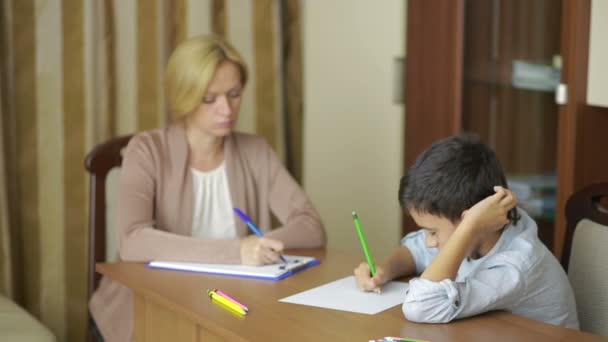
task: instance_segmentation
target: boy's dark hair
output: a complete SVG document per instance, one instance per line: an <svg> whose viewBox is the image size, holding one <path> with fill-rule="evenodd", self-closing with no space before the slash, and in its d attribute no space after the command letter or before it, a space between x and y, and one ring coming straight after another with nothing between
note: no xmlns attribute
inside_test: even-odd
<svg viewBox="0 0 608 342"><path fill-rule="evenodd" d="M402 208L446 218L453 222L460 220L462 212L487 197L495 193L493 187L497 185L507 187L506 179L501 165L492 149L479 141L476 136L463 134L440 140L434 143L418 157L406 175L401 178L399 192L399 200ZM514 225L519 218L515 208L508 213L508 217Z"/></svg>

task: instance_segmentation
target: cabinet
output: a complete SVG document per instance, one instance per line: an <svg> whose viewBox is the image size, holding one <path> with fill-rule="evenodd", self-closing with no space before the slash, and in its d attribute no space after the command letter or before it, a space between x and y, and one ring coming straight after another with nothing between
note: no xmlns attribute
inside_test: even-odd
<svg viewBox="0 0 608 342"><path fill-rule="evenodd" d="M534 174L554 175L556 180L555 215L538 221L541 238L557 255L561 254L565 221L564 213L565 201L572 192L590 183L608 180L608 154L602 152L608 142L608 119L608 110L586 105L587 62L589 34L590 0L456 0L452 1L430 0L409 0L408 7L405 131L405 170L409 167L419 153L435 140L464 131L473 132L494 148L508 175ZM545 85L550 81L552 65L562 70L556 80L568 86L567 104L558 106L554 100L554 93ZM411 221L404 217L404 232L412 229ZM543 70L548 73L545 77L526 79L528 75L541 74Z"/></svg>

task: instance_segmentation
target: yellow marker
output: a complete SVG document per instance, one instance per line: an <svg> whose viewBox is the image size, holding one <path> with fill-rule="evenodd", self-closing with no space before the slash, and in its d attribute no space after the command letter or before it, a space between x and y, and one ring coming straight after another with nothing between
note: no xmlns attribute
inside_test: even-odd
<svg viewBox="0 0 608 342"><path fill-rule="evenodd" d="M246 315L247 313L245 310L233 302L218 294L214 291L207 288L207 292L209 296L212 300L214 300L230 309L243 315Z"/></svg>

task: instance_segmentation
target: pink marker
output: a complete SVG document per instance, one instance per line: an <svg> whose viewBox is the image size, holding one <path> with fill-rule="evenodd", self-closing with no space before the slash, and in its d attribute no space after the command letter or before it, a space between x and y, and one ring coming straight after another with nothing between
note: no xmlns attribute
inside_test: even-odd
<svg viewBox="0 0 608 342"><path fill-rule="evenodd" d="M220 295L236 304L242 308L243 310L248 311L248 308L244 305L239 302L225 293L217 289L213 290L219 295Z"/></svg>

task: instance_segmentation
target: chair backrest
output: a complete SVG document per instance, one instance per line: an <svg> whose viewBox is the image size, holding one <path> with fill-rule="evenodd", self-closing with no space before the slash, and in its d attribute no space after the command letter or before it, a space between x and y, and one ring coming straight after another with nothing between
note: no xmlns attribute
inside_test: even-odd
<svg viewBox="0 0 608 342"><path fill-rule="evenodd" d="M88 249L89 247L87 264L88 270L88 297L90 298L93 293L98 286L101 276L95 272L95 263L105 261L106 257L105 253L106 247L106 178L108 174L113 168L122 166L122 152L132 137L131 135L114 138L104 143L97 145L85 158L85 169L90 173L89 230Z"/></svg>
<svg viewBox="0 0 608 342"><path fill-rule="evenodd" d="M608 183L598 183L589 186L573 194L566 203L567 229L562 260L562 264L567 271L576 299L578 314L581 330L601 335L608 336Z"/></svg>

